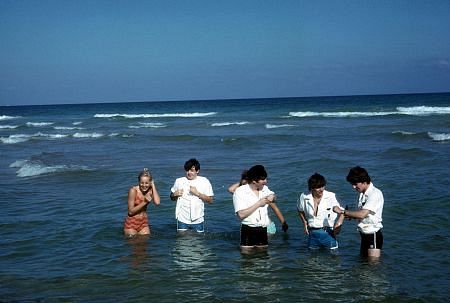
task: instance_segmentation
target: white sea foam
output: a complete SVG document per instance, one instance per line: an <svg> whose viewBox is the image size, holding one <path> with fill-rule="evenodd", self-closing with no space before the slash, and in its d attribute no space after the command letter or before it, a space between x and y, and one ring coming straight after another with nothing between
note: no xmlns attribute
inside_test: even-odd
<svg viewBox="0 0 450 303"><path fill-rule="evenodd" d="M413 107L397 107L397 109L401 114L412 115L421 115L419 116L426 115L449 114L450 114L450 107L440 107L420 106L415 106Z"/></svg>
<svg viewBox="0 0 450 303"><path fill-rule="evenodd" d="M298 112L289 112L289 117L298 117L302 118L307 117L335 117L339 118L352 117L368 117L375 116L398 115L416 115L420 116L427 115L446 114L450 114L450 107L441 107L419 106L412 107L397 107L396 111L364 112L314 112L310 111Z"/></svg>
<svg viewBox="0 0 450 303"><path fill-rule="evenodd" d="M266 124L265 127L267 129L285 128L286 127L294 127L294 125L286 124L278 124L280 125L272 124Z"/></svg>
<svg viewBox="0 0 450 303"><path fill-rule="evenodd" d="M41 127L48 126L53 124L55 123L49 122L27 122L26 125L30 127Z"/></svg>
<svg viewBox="0 0 450 303"><path fill-rule="evenodd" d="M16 125L0 125L0 129L14 129L20 126Z"/></svg>
<svg viewBox="0 0 450 303"><path fill-rule="evenodd" d="M178 117L193 118L210 116L218 114L216 112L212 112L202 113L197 112L195 113L177 113L155 114L95 114L94 117L99 118L125 118L129 119L144 118L169 118Z"/></svg>
<svg viewBox="0 0 450 303"><path fill-rule="evenodd" d="M69 127L57 126L53 128L56 130L82 130L85 128L77 127Z"/></svg>
<svg viewBox="0 0 450 303"><path fill-rule="evenodd" d="M20 118L20 116L13 116L1 115L0 117L0 121L15 119Z"/></svg>
<svg viewBox="0 0 450 303"><path fill-rule="evenodd" d="M435 141L445 141L450 140L450 134L442 133L440 133L428 132L428 136L432 138L434 142Z"/></svg>
<svg viewBox="0 0 450 303"><path fill-rule="evenodd" d="M296 117L334 117L340 118L351 117L363 117L380 116L384 116L388 115L397 114L397 112L313 112L310 111L306 112L289 112L289 116Z"/></svg>
<svg viewBox="0 0 450 303"><path fill-rule="evenodd" d="M167 127L167 124L161 123L147 123L139 122L138 125L132 125L128 127L131 128L162 128Z"/></svg>
<svg viewBox="0 0 450 303"><path fill-rule="evenodd" d="M18 160L10 165L11 168L19 168L16 173L18 177L29 177L41 175L46 174L63 172L68 171L88 170L88 167L84 166L74 165L46 165L40 161Z"/></svg>
<svg viewBox="0 0 450 303"><path fill-rule="evenodd" d="M250 124L250 122L244 121L242 122L226 122L216 123L212 123L211 126L216 127L228 126L235 125L245 125Z"/></svg>
<svg viewBox="0 0 450 303"><path fill-rule="evenodd" d="M38 132L39 133L31 134L19 134L11 135L8 137L0 137L0 141L5 144L14 144L28 141L32 139L43 139L41 138L48 139L59 139L64 138L69 136L66 134L49 134Z"/></svg>
<svg viewBox="0 0 450 303"><path fill-rule="evenodd" d="M401 131L394 131L391 133L395 134L399 134L408 136L410 135L414 135L417 134L413 132Z"/></svg>
<svg viewBox="0 0 450 303"><path fill-rule="evenodd" d="M71 123L74 125L79 125L83 123L84 122L78 121L76 122Z"/></svg>
<svg viewBox="0 0 450 303"><path fill-rule="evenodd" d="M0 137L0 141L5 144L14 144L18 143L25 142L31 139L31 135L19 134L15 134L17 135L11 135L8 137Z"/></svg>
<svg viewBox="0 0 450 303"><path fill-rule="evenodd" d="M104 136L104 134L98 133L78 133L78 132L72 135L74 136L72 137L77 138L99 138Z"/></svg>

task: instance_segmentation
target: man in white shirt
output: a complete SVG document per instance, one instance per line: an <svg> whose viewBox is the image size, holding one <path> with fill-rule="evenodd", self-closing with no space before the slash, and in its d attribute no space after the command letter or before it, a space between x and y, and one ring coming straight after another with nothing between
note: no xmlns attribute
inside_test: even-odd
<svg viewBox="0 0 450 303"><path fill-rule="evenodd" d="M359 166L351 168L347 176L347 180L359 194L357 204L357 210L352 211L337 209L335 211L342 214L347 218L358 219L358 228L361 238L361 245L360 249L363 256L379 258L383 244L382 223L382 214L384 203L384 198L382 192L371 183L371 179L366 170Z"/></svg>
<svg viewBox="0 0 450 303"><path fill-rule="evenodd" d="M341 207L334 193L329 191L325 190L326 183L326 179L317 172L308 178L308 184L309 194L302 193L299 198L297 204L297 208L299 216L304 226L304 233L308 235L308 248L313 249L317 249L323 247L333 250L338 248L338 244L336 236L344 219L343 215L338 215L333 211L335 207Z"/></svg>
<svg viewBox="0 0 450 303"><path fill-rule="evenodd" d="M274 209L282 225L282 229L286 232L288 230L288 226L280 211L276 212L274 208L276 197L275 193L267 187L267 173L263 165L256 165L248 170L247 175L248 183L237 188L233 195L233 203L236 214L241 221L240 244L242 252L247 252L254 248L266 248L268 244L267 227L270 222L268 214L268 206Z"/></svg>
<svg viewBox="0 0 450 303"><path fill-rule="evenodd" d="M198 232L204 232L204 203L213 203L214 197L212 186L208 179L202 176L199 176L200 169L200 165L199 161L193 158L185 162L184 169L186 173L185 177L176 178L174 185L172 186L170 196L172 201L177 201L175 214L177 221L177 232L184 232L190 229L196 230Z"/></svg>

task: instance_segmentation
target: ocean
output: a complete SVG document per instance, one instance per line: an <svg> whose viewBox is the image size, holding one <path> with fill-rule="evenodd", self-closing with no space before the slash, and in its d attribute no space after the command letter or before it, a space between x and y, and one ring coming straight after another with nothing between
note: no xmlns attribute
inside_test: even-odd
<svg viewBox="0 0 450 303"><path fill-rule="evenodd" d="M0 302L447 302L450 292L449 216L450 208L450 94L425 94L233 100L109 103L95 104L27 106L0 106ZM349 168L358 165L365 167L385 198L383 217L384 241L382 256L378 262L371 262L359 256L359 237L354 220L346 221L340 234L338 252L310 251L295 207L300 192L307 192L307 178L317 171L326 177L328 190L334 192L342 205L355 206L357 194L345 180ZM268 187L278 195L277 203L287 220L290 229L285 234L273 213L278 232L271 236L267 252L244 255L239 250L239 221L235 215L228 186L239 180L241 171L256 164L263 164L268 172ZM183 163L190 158L197 158L201 164L200 174L208 178L213 186L215 202L206 206L205 235L176 236L175 203L169 199L170 189L176 178L184 175ZM150 237L127 238L123 236L123 222L127 212L127 193L130 186L136 185L138 173L145 167L150 168L161 197L161 205L148 208L152 233Z"/></svg>

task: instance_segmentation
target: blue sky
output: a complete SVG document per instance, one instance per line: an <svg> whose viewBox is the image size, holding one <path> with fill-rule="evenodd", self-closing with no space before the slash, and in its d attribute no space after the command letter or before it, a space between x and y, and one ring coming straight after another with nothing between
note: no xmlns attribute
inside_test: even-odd
<svg viewBox="0 0 450 303"><path fill-rule="evenodd" d="M0 0L0 105L182 100L287 97L371 94L450 92L450 0L333 1L233 1L195 0L177 1L165 0L159 1L39 0Z"/></svg>

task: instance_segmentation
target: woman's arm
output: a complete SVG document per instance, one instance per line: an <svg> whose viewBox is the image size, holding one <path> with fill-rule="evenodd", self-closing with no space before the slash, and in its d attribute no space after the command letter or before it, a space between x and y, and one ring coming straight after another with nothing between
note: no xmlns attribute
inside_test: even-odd
<svg viewBox="0 0 450 303"><path fill-rule="evenodd" d="M241 185L240 182L237 182L233 184L228 187L228 192L233 193L234 193L235 190Z"/></svg>
<svg viewBox="0 0 450 303"><path fill-rule="evenodd" d="M160 197L155 184L153 180L151 184L152 188L153 198L153 203L156 205L160 205Z"/></svg>
<svg viewBox="0 0 450 303"><path fill-rule="evenodd" d="M280 222L282 225L282 229L285 233L288 229L288 226L285 219L283 215L279 209L275 202L273 202L269 204L272 209L280 221Z"/></svg>

